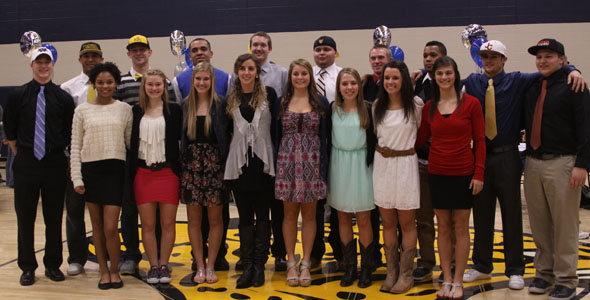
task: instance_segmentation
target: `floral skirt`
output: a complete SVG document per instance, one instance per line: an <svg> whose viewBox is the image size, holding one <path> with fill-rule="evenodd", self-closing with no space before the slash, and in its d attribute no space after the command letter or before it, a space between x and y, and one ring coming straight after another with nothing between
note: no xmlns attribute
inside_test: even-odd
<svg viewBox="0 0 590 300"><path fill-rule="evenodd" d="M218 146L205 143L198 143L196 144L190 144L182 155L181 192L181 202L187 204L198 205L210 207L228 203L230 194L229 190L224 183L223 179L224 173L224 165L221 159L220 151Z"/></svg>

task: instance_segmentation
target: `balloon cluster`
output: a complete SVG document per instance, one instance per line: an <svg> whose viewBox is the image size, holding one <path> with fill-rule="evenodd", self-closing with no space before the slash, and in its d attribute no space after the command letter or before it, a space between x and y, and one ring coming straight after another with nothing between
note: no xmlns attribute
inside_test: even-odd
<svg viewBox="0 0 590 300"><path fill-rule="evenodd" d="M174 72L175 76L181 73L188 68L192 68L192 62L188 56L189 52L186 47L186 40L185 36L183 32L178 30L174 30L170 35L170 45L171 51L174 56L178 57L180 61L175 67ZM182 59L183 55L185 58L184 62Z"/></svg>
<svg viewBox="0 0 590 300"><path fill-rule="evenodd" d="M400 47L396 46L390 46L391 40L391 33L388 27L384 25L379 25L375 30L373 35L373 39L374 45L385 45L389 47L392 53L393 60L404 61L404 52Z"/></svg>
<svg viewBox="0 0 590 300"><path fill-rule="evenodd" d="M481 45L487 42L487 33L485 29L481 25L477 24L471 24L462 31L461 38L463 44L466 48L470 50L470 53L473 60L479 68L482 68L482 64L481 57L477 53L480 49Z"/></svg>
<svg viewBox="0 0 590 300"><path fill-rule="evenodd" d="M53 58L53 62L56 63L58 56L57 50L52 44L48 43L42 43L42 39L38 33L34 31L28 31L22 34L19 44L20 44L20 49L24 56L30 59L32 54L35 49L42 47L49 49L52 53Z"/></svg>

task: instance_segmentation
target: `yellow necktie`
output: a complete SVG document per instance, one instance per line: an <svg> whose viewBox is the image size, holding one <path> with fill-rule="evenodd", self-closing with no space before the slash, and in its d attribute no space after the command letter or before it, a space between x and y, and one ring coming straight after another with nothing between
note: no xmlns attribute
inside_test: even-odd
<svg viewBox="0 0 590 300"><path fill-rule="evenodd" d="M137 80L142 78L142 74L138 73L135 73L135 77L134 75L136 82Z"/></svg>
<svg viewBox="0 0 590 300"><path fill-rule="evenodd" d="M88 88L87 97L87 102L89 102L93 101L96 97L96 91L93 84L91 83L90 83Z"/></svg>
<svg viewBox="0 0 590 300"><path fill-rule="evenodd" d="M488 82L488 87L486 91L485 100L485 136L490 140L494 139L497 135L496 117L495 100L495 92L493 84L493 79L490 78Z"/></svg>

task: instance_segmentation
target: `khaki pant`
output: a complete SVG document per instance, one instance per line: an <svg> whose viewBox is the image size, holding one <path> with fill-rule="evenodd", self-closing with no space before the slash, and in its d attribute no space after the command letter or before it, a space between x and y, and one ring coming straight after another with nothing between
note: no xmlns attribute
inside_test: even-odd
<svg viewBox="0 0 590 300"><path fill-rule="evenodd" d="M565 286L569 288L576 288L578 284L577 268L578 258L578 244L580 189L570 189L569 184L570 177L575 161L575 156L565 156L547 160L540 160L527 156L525 167L524 192L527 203L530 224L535 244L537 248L534 263L536 271L536 276L549 282Z"/></svg>

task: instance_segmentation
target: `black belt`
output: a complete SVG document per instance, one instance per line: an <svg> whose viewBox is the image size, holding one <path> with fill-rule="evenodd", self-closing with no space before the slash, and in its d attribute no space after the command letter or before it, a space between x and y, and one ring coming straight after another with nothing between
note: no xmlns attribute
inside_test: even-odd
<svg viewBox="0 0 590 300"><path fill-rule="evenodd" d="M171 167L171 164L168 162L164 162L152 164L148 166L144 160L139 159L138 162L138 167L144 168L148 169L152 171L157 171L162 170L162 169Z"/></svg>
<svg viewBox="0 0 590 300"><path fill-rule="evenodd" d="M493 147L489 147L486 149L486 153L501 153L517 149L517 146L515 145L505 145L503 146Z"/></svg>
<svg viewBox="0 0 590 300"><path fill-rule="evenodd" d="M558 154L540 153L530 153L526 155L536 159L543 160L549 160L554 159L560 157L573 155L571 154Z"/></svg>

